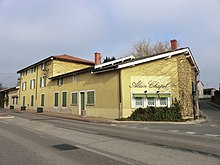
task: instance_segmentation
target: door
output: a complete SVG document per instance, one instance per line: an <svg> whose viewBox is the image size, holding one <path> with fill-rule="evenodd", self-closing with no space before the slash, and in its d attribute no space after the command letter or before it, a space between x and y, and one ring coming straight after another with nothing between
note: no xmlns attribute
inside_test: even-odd
<svg viewBox="0 0 220 165"><path fill-rule="evenodd" d="M85 110L85 92L80 92L80 101L79 105L80 103L79 115L83 115Z"/></svg>

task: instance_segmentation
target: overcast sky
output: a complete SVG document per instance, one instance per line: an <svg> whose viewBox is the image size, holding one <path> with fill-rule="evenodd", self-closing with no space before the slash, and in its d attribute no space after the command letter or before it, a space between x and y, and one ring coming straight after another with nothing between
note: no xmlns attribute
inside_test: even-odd
<svg viewBox="0 0 220 165"><path fill-rule="evenodd" d="M145 39L152 42L159 41L168 41L171 39L177 39L181 47L189 47L191 50L201 72L199 78L206 87L213 87L218 88L220 81L220 0L0 0L0 81L5 86L11 87L16 85L17 77L16 71L38 61L53 55L67 54L81 58L90 60L94 60L93 55L96 51L101 52L103 57L108 56L122 57L126 55L130 49L133 43Z"/></svg>

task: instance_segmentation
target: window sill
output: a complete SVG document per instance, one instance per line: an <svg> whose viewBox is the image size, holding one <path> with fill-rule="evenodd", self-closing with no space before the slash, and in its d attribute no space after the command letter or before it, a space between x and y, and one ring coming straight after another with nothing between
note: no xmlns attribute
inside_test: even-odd
<svg viewBox="0 0 220 165"><path fill-rule="evenodd" d="M86 104L86 106L95 106L95 104Z"/></svg>

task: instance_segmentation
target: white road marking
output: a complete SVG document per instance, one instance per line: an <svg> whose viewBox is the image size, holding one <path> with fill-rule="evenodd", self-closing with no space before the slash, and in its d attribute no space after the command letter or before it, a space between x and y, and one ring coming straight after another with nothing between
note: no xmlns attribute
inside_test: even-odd
<svg viewBox="0 0 220 165"><path fill-rule="evenodd" d="M4 121L0 121L0 122L6 124L10 124Z"/></svg>
<svg viewBox="0 0 220 165"><path fill-rule="evenodd" d="M192 135L196 134L196 132L189 132L191 131L185 133L189 134L193 134Z"/></svg>
<svg viewBox="0 0 220 165"><path fill-rule="evenodd" d="M176 133L180 132L178 131L180 130L169 130L169 132Z"/></svg>
<svg viewBox="0 0 220 165"><path fill-rule="evenodd" d="M219 137L220 135L208 134L204 134L205 136L214 137Z"/></svg>
<svg viewBox="0 0 220 165"><path fill-rule="evenodd" d="M24 127L25 130L38 134L42 134L42 133L31 129L25 128Z"/></svg>

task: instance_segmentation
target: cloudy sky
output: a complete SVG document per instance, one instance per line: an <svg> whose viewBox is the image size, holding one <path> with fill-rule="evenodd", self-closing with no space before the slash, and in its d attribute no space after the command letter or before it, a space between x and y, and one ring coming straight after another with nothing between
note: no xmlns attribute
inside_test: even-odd
<svg viewBox="0 0 220 165"><path fill-rule="evenodd" d="M213 87L218 88L220 81L220 0L0 0L0 81L3 85L8 87L15 86L17 77L16 71L22 68L52 55L68 54L85 59L92 60L94 52L98 51L102 53L103 57L108 56L122 57L126 55L134 43L143 39L148 40L152 43L156 41L168 41L171 39L177 39L181 47L189 47L201 71L199 78L206 87Z"/></svg>

